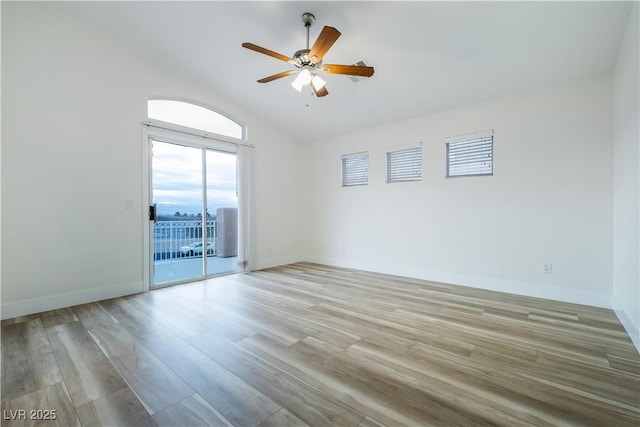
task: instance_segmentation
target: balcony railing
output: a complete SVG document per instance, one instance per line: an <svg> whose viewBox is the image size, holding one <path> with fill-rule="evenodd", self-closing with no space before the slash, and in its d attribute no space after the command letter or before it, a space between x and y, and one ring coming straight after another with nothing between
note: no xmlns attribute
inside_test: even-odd
<svg viewBox="0 0 640 427"><path fill-rule="evenodd" d="M202 246L196 247L190 250L190 245L202 243L203 229L203 222L196 220L194 221L158 221L154 223L153 228L154 254L154 260L168 260L188 256L201 256L203 251ZM216 256L216 237L217 229L215 220L208 220L206 223L206 237L207 247L203 250L209 256Z"/></svg>

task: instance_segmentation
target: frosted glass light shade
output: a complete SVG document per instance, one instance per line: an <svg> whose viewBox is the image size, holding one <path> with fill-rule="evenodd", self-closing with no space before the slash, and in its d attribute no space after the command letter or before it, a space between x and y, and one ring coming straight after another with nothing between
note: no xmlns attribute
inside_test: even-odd
<svg viewBox="0 0 640 427"><path fill-rule="evenodd" d="M307 69L303 69L298 75L296 79L291 83L291 86L295 88L296 90L301 91L303 86L308 84L310 83L312 78L310 73Z"/></svg>
<svg viewBox="0 0 640 427"><path fill-rule="evenodd" d="M315 91L317 91L321 89L321 88L325 86L326 82L317 75L314 75L311 80L311 83Z"/></svg>

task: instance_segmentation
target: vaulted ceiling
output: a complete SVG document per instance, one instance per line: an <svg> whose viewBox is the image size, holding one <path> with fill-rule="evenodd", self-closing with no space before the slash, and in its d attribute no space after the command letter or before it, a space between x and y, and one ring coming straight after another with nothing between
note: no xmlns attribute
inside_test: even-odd
<svg viewBox="0 0 640 427"><path fill-rule="evenodd" d="M294 2L72 2L61 4L70 13L113 36L156 61L195 81L302 141L324 138L358 129L475 103L572 79L607 72L613 68L631 8L630 2ZM306 34L300 16L307 11L317 16L310 35L312 44L324 25L336 27L342 34L325 57L325 63L351 64L363 60L376 69L374 77L354 82L346 76L324 75L330 95L318 99L307 92L298 93L290 85L294 76L259 85L255 80L292 68L288 64L243 48L241 44L248 41L289 56L306 45Z"/></svg>

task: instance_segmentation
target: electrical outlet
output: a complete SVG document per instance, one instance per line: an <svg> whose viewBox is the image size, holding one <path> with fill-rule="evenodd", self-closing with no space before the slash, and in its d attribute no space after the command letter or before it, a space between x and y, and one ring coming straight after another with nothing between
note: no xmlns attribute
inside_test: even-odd
<svg viewBox="0 0 640 427"><path fill-rule="evenodd" d="M553 273L552 272L552 263L548 262L550 263L544 263L541 265L541 269L542 273L549 274Z"/></svg>

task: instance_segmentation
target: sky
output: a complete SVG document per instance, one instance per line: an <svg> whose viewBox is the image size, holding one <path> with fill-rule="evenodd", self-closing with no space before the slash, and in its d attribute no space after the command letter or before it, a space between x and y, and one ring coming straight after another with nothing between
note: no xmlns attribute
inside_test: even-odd
<svg viewBox="0 0 640 427"><path fill-rule="evenodd" d="M163 142L153 141L152 175L153 185L153 202L158 205L158 215L173 215L177 212L197 215L202 212L203 188L203 170L202 149L187 147ZM211 214L215 214L217 207L237 207L236 180L236 155L212 150L206 150L207 211Z"/></svg>

